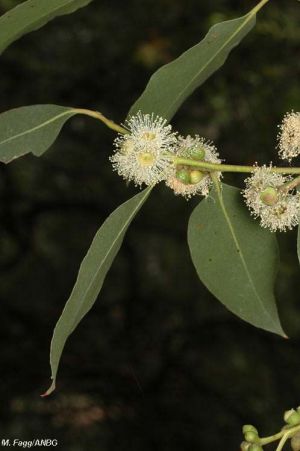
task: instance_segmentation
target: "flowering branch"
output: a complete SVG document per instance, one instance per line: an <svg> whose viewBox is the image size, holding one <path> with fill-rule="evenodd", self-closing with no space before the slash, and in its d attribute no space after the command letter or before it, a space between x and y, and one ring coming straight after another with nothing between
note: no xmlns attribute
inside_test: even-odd
<svg viewBox="0 0 300 451"><path fill-rule="evenodd" d="M286 183L279 188L281 190L287 192L292 190L298 186L300 185L300 176L299 176L294 179Z"/></svg>
<svg viewBox="0 0 300 451"><path fill-rule="evenodd" d="M246 173L251 173L255 172L256 166L231 165L214 163L209 163L205 161L199 161L191 159L180 158L172 156L173 162L178 165L185 165L198 167L206 170L207 171L219 171L223 172ZM272 172L280 174L300 174L300 167L272 167Z"/></svg>
<svg viewBox="0 0 300 451"><path fill-rule="evenodd" d="M121 134L125 134L129 133L126 129L107 118L101 113L100 112L86 109L81 109L77 108L73 110L78 114L81 114L89 116L101 121L102 122L109 128Z"/></svg>
<svg viewBox="0 0 300 451"><path fill-rule="evenodd" d="M114 168L126 181L132 181L137 185L153 185L162 181L177 195L181 195L187 199L195 195L207 196L213 183L220 189L220 179L223 172L244 173L251 173L250 177L246 178L246 187L242 192L248 207L255 218L259 217L261 226L269 229L273 232L288 230L299 224L300 212L300 192L295 192L294 188L300 185L300 167L248 166L223 164L218 152L214 145L198 135L182 137L177 132L173 132L171 127L164 118L148 114L144 114L140 111L135 115L130 117L126 122L125 128L120 127L119 135L115 140L115 153L110 158ZM280 128L278 137L279 157L289 161L300 153L300 113L291 112L286 114ZM87 112L104 122L111 128L118 130L119 126L103 117L101 113ZM291 181L292 174L299 176Z"/></svg>

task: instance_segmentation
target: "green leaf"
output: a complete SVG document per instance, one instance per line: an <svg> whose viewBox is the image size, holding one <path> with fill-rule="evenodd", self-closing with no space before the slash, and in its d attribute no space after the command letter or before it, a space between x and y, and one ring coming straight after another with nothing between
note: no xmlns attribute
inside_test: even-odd
<svg viewBox="0 0 300 451"><path fill-rule="evenodd" d="M219 188L214 190L211 196L201 202L195 209L190 218L188 229L188 241L192 259L199 277L206 286L225 306L239 317L257 327L279 334L284 335L278 316L274 294L274 284L278 266L278 249L275 235L260 227L259 223L251 218L248 210L244 207L240 193L237 188L222 184Z"/></svg>
<svg viewBox="0 0 300 451"><path fill-rule="evenodd" d="M8 163L15 159L28 153L32 153L37 156L41 155L53 144L64 124L68 119L79 112L75 109L54 105L33 105L10 110L0 114L0 162Z"/></svg>
<svg viewBox="0 0 300 451"><path fill-rule="evenodd" d="M231 50L246 36L256 23L256 12L269 0L262 0L253 10L243 17L227 21L214 25L202 41L185 52L181 56L170 63L160 68L151 78L143 93L130 110L129 116L134 115L140 110L144 113L154 113L168 120L170 120L185 100L195 89L201 85L218 69L222 66Z"/></svg>
<svg viewBox="0 0 300 451"><path fill-rule="evenodd" d="M54 142L66 121L73 116L77 114L85 115L93 118L103 123L109 128L117 132L122 133L127 132L122 127L107 118L100 112L86 109L65 107L54 105L32 105L13 109L0 114L0 161L6 163L12 162L11 161L28 153L32 153L37 156L42 155Z"/></svg>
<svg viewBox="0 0 300 451"><path fill-rule="evenodd" d="M41 27L51 20L58 16L69 14L90 3L93 0L28 0L15 7L2 16L0 18L0 54L13 42L20 38L22 36Z"/></svg>
<svg viewBox="0 0 300 451"><path fill-rule="evenodd" d="M50 361L52 373L51 377L53 381L51 386L43 396L51 394L55 389L57 372L61 355L67 339L74 330L85 315L92 307L102 287L105 277L111 266L115 257L119 250L128 227L135 216L149 195L152 187L147 188L117 208L106 220L97 233L86 256L82 262L76 282L72 292L66 304L62 314L55 328L51 344Z"/></svg>

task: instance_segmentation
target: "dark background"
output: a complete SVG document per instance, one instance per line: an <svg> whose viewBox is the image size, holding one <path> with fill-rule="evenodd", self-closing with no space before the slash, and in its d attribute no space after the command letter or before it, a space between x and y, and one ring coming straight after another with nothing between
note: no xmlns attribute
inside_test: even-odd
<svg viewBox="0 0 300 451"><path fill-rule="evenodd" d="M53 329L76 278L79 265L96 231L110 212L136 192L112 172L108 158L112 150L113 132L91 118L75 117L67 124L54 146L40 159L28 156L0 168L0 253L1 351L0 424L1 438L57 438L62 450L141 451L238 450L243 423L255 423L264 436L280 429L283 411L300 404L300 344L299 267L295 249L296 231L280 235L282 261L276 291L283 325L290 338L286 340L254 328L236 318L211 296L195 275L186 243L186 228L189 215L197 202L176 198L163 186L157 188L132 225L95 306L67 343L60 367L57 390L49 399L38 397L49 385L49 345ZM96 109L118 122L124 120L128 109L141 92L152 72L200 40L214 22L244 15L256 2L227 0L126 0L95 0L91 5L72 15L57 19L42 29L23 38L9 48L0 59L0 111L27 104L48 103ZM223 158L232 163L276 162L276 143L277 125L286 111L299 109L299 32L300 4L295 0L273 0L259 14L257 26L231 55L223 67L185 103L172 122L181 133L198 133L215 142ZM11 0L0 0L0 13L20 2ZM225 180L238 185L242 180L228 176Z"/></svg>

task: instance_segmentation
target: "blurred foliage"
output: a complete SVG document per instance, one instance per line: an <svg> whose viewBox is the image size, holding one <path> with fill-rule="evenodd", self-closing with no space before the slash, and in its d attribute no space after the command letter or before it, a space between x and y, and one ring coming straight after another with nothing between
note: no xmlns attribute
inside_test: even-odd
<svg viewBox="0 0 300 451"><path fill-rule="evenodd" d="M114 135L98 122L77 116L66 127L54 147L40 160L29 155L7 166L1 165L0 192L0 248L1 350L0 423L3 436L24 439L51 437L60 440L59 449L124 451L237 449L241 439L241 424L254 422L265 435L279 428L283 411L299 404L300 340L299 274L294 231L280 236L282 259L277 291L283 324L291 339L285 340L253 328L237 319L220 305L199 282L189 256L186 241L186 226L191 209L198 203L176 198L163 186L157 188L132 226L95 307L71 338L63 357L57 391L51 398L42 400L38 397L49 384L48 352L52 330L74 283L79 265L97 229L109 213L137 190L127 186L111 170L108 160ZM0 61L1 111L25 104L50 103L97 109L116 121L122 121L154 70L200 40L214 22L245 14L255 3L251 0L213 0L209 2L172 0L138 1L95 0L90 6L71 16L61 18L17 42L4 53ZM215 141L223 158L232 163L276 162L276 128L286 110L299 109L299 3L294 0L269 3L259 15L257 27L231 55L224 67L187 101L174 120L174 126L182 133L198 133ZM20 2L0 0L0 12ZM227 182L242 183L227 176Z"/></svg>

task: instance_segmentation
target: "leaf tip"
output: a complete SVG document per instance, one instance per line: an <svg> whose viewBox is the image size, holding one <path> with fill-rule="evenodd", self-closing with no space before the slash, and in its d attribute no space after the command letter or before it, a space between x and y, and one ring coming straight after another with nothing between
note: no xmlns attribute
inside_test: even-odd
<svg viewBox="0 0 300 451"><path fill-rule="evenodd" d="M55 381L53 381L51 385L46 392L40 395L40 397L44 398L49 396L50 395L55 391L56 387Z"/></svg>

